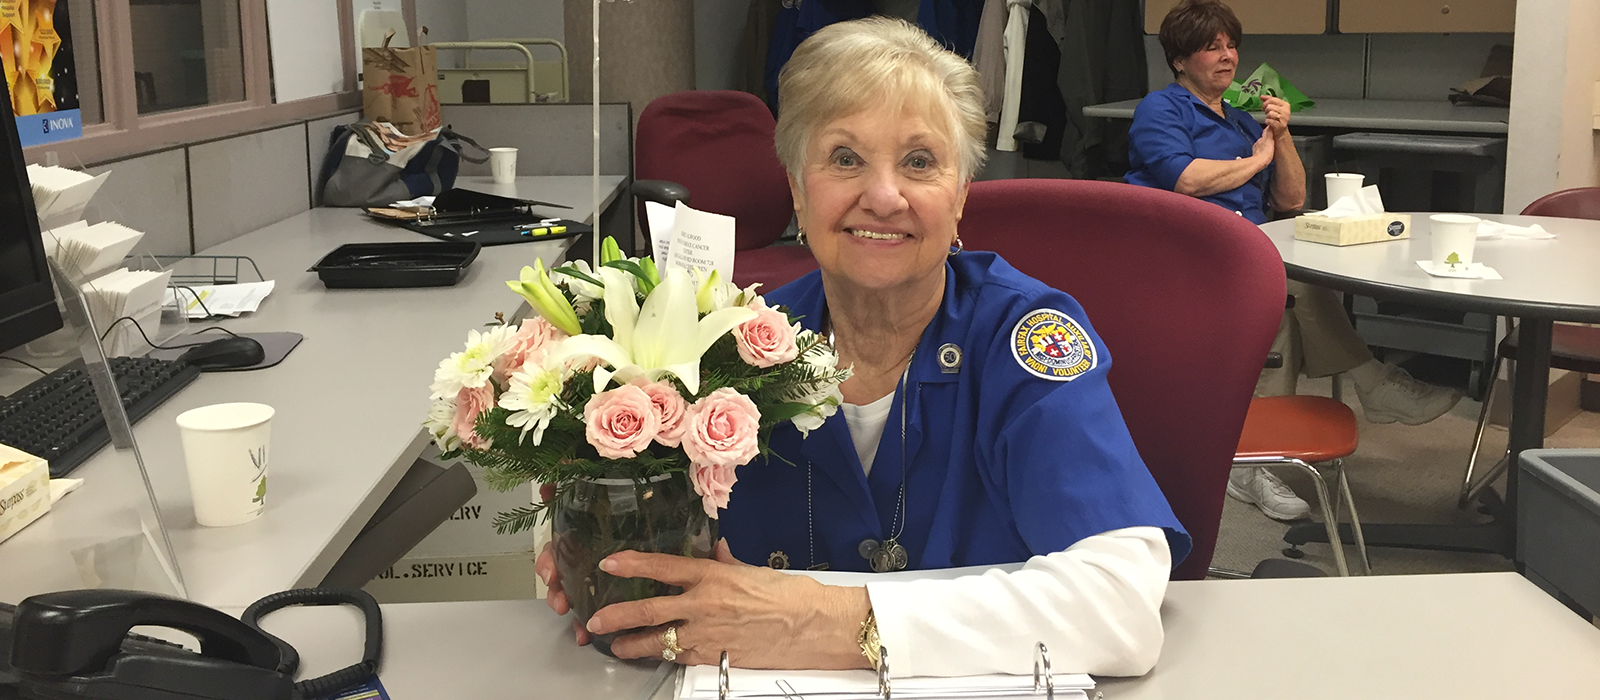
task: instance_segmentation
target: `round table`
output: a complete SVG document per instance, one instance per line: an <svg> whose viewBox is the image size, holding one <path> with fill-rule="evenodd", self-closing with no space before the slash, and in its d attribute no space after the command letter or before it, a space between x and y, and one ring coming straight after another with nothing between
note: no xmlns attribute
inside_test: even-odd
<svg viewBox="0 0 1600 700"><path fill-rule="evenodd" d="M1432 277L1415 263L1432 257L1429 213L1413 213L1410 239L1339 247L1294 239L1294 220L1275 221L1260 226L1281 252L1288 278L1341 291L1437 308L1493 314L1518 319L1518 358L1513 376L1509 448L1512 460L1504 501L1496 506L1493 521L1483 525L1364 525L1368 545L1495 552L1515 559L1517 484L1516 459L1522 450L1543 447L1552 325L1556 321L1600 323L1600 221L1511 215L1475 214L1481 218L1519 226L1538 224L1558 237L1545 240L1503 238L1477 241L1473 259L1497 270L1504 280L1476 280ZM1297 541L1313 541L1315 532L1308 528L1292 533Z"/></svg>

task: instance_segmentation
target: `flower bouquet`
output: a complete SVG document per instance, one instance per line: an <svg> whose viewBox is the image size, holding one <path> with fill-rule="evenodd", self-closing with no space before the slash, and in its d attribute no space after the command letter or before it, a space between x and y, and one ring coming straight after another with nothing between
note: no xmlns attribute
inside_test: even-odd
<svg viewBox="0 0 1600 700"><path fill-rule="evenodd" d="M727 505L738 467L767 452L771 429L788 420L804 433L821 426L842 402L838 387L849 375L826 340L801 328L784 310L769 307L753 287L741 290L721 280L719 273L660 272L651 258L623 258L614 239L605 240L598 269L580 261L546 270L540 261L508 283L538 314L513 325L499 317L484 330L470 330L465 349L440 362L432 386L432 405L426 427L447 458L459 457L482 467L489 486L506 491L531 481L555 486L553 498L498 515L493 523L500 533L523 531L552 515L558 572L581 622L608 604L678 592L653 580L613 578L598 569L599 561L616 551L630 550L710 557L714 545L716 512Z"/></svg>

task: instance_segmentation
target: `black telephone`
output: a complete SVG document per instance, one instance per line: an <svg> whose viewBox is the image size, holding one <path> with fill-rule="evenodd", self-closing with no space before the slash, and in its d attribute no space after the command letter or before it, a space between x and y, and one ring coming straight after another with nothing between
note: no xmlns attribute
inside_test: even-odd
<svg viewBox="0 0 1600 700"><path fill-rule="evenodd" d="M100 589L50 593L24 599L8 616L0 605L0 696L57 700L88 698L111 700L286 700L326 697L375 677L382 644L381 612L371 596L361 591L302 589L275 594L251 605L240 619L189 601L142 592ZM300 660L292 646L260 629L259 617L286 606L345 604L362 608L367 620L365 658L361 663L322 677L296 684L293 679ZM201 646L198 654L158 639L129 634L134 626L157 626L193 634ZM13 696L4 692L9 683Z"/></svg>

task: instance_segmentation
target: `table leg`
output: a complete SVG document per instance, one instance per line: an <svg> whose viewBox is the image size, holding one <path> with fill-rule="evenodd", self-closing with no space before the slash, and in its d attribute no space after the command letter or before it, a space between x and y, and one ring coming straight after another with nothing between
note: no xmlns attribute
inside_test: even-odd
<svg viewBox="0 0 1600 700"><path fill-rule="evenodd" d="M1508 449L1511 454L1511 466L1507 473L1507 488L1505 498L1493 512L1493 521L1471 525L1370 524L1363 527L1368 547L1377 546L1436 550L1489 552L1515 559L1517 490L1518 486L1517 460L1521 450L1542 448L1544 441L1545 415L1553 323L1549 320L1521 319L1517 332L1519 345L1516 367L1511 380L1512 398ZM1323 526L1316 523L1297 523L1284 536L1285 542L1296 546L1310 542L1328 542ZM1346 527L1341 537L1351 538Z"/></svg>

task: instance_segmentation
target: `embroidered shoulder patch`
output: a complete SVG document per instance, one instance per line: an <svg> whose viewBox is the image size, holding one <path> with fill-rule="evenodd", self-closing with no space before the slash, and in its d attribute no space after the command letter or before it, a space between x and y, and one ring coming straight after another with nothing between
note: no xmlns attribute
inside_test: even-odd
<svg viewBox="0 0 1600 700"><path fill-rule="evenodd" d="M1011 342L1014 358L1028 372L1042 378L1057 381L1070 381L1093 369L1097 365L1099 352L1081 325L1062 312L1052 309L1037 309L1023 316L1014 328Z"/></svg>

